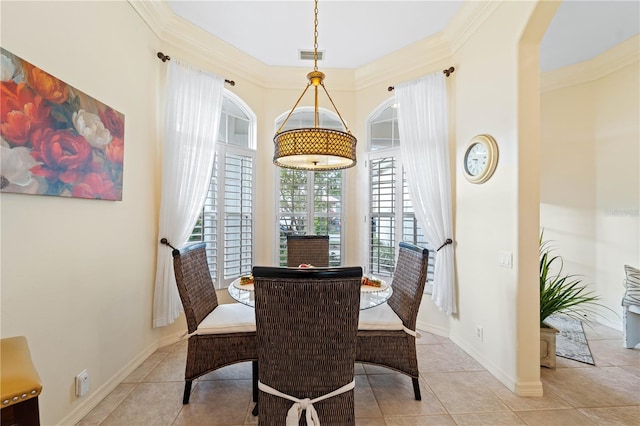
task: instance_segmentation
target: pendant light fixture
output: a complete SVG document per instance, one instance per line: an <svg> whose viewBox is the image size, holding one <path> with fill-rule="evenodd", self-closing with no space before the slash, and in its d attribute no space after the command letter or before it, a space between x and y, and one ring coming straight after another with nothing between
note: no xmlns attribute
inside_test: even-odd
<svg viewBox="0 0 640 426"><path fill-rule="evenodd" d="M318 0L314 1L314 70L306 75L309 82L282 124L274 136L274 154L273 161L275 165L285 168L316 171L345 169L354 166L356 162L356 139L351 133L336 107L323 82L325 74L319 71L317 66L318 34ZM282 130L307 91L312 85L315 91L314 128L299 128L287 130ZM346 131L319 127L318 97L319 85L323 89L342 123Z"/></svg>

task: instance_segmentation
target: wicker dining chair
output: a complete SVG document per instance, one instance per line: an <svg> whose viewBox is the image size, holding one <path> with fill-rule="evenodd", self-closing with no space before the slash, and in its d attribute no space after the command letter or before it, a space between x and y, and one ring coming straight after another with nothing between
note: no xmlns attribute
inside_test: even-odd
<svg viewBox="0 0 640 426"><path fill-rule="evenodd" d="M316 267L329 267L329 235L287 235L287 267L297 267L301 264L310 264Z"/></svg>
<svg viewBox="0 0 640 426"><path fill-rule="evenodd" d="M358 332L356 361L371 364L387 367L405 374L412 378L415 400L421 400L415 338L415 332L417 316L421 301L426 279L429 253L427 249L404 242L400 242L398 258L392 282L393 293L387 303L360 312Z"/></svg>
<svg viewBox="0 0 640 426"><path fill-rule="evenodd" d="M297 269L255 266L253 270L255 293L255 304L259 381L258 417L260 425L284 425L289 410L302 410L295 401L269 393L275 390L299 400L310 399L321 423L329 425L354 425L354 370L362 268L354 267ZM338 394L316 402L314 399L324 396L339 389ZM307 424L303 414L301 424Z"/></svg>
<svg viewBox="0 0 640 426"><path fill-rule="evenodd" d="M172 251L175 276L186 319L189 336L185 374L185 384L183 404L188 404L193 380L205 374L222 367L240 362L253 361L253 371L255 376L257 365L255 315L253 308L239 303L219 304L208 266L205 243L196 243ZM257 377L254 377L254 400L257 400Z"/></svg>

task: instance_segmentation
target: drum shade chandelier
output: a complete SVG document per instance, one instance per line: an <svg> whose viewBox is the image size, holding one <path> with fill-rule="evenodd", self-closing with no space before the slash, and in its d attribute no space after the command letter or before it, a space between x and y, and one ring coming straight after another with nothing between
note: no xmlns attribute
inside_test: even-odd
<svg viewBox="0 0 640 426"><path fill-rule="evenodd" d="M337 170L352 167L356 164L356 139L351 133L336 107L323 82L325 74L319 71L317 66L318 34L318 0L314 1L314 70L306 75L309 82L274 136L274 164L281 167L293 169L318 171L329 170ZM309 88L313 86L315 91L314 128L298 128L284 131L282 130ZM346 130L344 131L319 127L318 97L319 85L323 89Z"/></svg>

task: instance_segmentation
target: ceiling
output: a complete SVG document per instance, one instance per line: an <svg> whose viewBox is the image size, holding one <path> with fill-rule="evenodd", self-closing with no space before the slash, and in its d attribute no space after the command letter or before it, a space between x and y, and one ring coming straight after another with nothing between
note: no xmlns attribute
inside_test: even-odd
<svg viewBox="0 0 640 426"><path fill-rule="evenodd" d="M384 1L348 0L321 0L318 5L318 50L324 53L324 59L318 62L319 68L357 68L417 41L427 38L443 30L462 5L464 1L416 1L388 0ZM231 1L173 0L168 2L172 12L270 66L310 67L314 62L299 59L299 50L313 50L314 5L312 0L267 1ZM640 32L640 1L614 1L566 0L559 7L541 44L541 71L547 71L589 59Z"/></svg>

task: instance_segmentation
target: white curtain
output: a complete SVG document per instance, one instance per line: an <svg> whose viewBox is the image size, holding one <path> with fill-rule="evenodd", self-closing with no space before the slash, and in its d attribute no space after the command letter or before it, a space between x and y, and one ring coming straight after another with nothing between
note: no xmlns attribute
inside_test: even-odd
<svg viewBox="0 0 640 426"><path fill-rule="evenodd" d="M162 187L158 239L166 238L172 246L178 248L186 243L205 201L214 163L215 145L218 133L223 97L224 79L197 69L172 58L169 64L167 80L165 137L163 146ZM153 314L153 327L160 327L172 324L182 311L182 307L175 281L171 249L158 241L156 281L155 286Z"/></svg>
<svg viewBox="0 0 640 426"><path fill-rule="evenodd" d="M439 309L448 315L456 313L456 302L454 280L454 256L450 173L446 83L444 74L440 72L410 82L406 82L395 86L395 96L398 106L398 121L401 151L411 200L418 223L432 247L439 250L436 254L432 300Z"/></svg>

